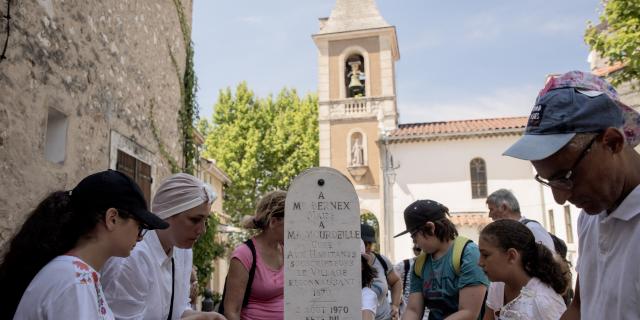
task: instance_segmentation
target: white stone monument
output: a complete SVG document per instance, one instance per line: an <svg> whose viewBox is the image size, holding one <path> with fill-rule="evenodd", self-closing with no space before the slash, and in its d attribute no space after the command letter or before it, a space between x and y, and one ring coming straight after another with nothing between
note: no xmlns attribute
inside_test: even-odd
<svg viewBox="0 0 640 320"><path fill-rule="evenodd" d="M361 320L361 313L360 219L358 198L353 186L347 178L335 169L322 167L309 169L295 178L288 191L285 210L285 320Z"/></svg>

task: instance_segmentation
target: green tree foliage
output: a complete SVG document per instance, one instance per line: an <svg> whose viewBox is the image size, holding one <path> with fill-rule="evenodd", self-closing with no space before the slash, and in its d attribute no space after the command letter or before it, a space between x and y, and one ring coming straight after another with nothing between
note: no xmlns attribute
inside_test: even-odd
<svg viewBox="0 0 640 320"><path fill-rule="evenodd" d="M621 70L611 75L612 81L614 85L633 80L640 80L640 1L636 0L609 0L604 2L604 11L600 18L600 24L595 26L590 22L585 34L585 42L602 57L607 58L611 64L618 63L622 63L625 67Z"/></svg>
<svg viewBox="0 0 640 320"><path fill-rule="evenodd" d="M317 112L317 97L310 94L301 99L295 90L285 88L275 97L257 98L244 82L238 85L233 93L230 88L220 91L217 103L215 105L211 123L199 126L208 130L204 153L207 157L216 159L217 165L229 175L232 184L225 190L224 210L238 222L242 216L252 214L257 199L266 192L278 189L287 189L291 181L297 174L310 167L318 165L319 158Z"/></svg>

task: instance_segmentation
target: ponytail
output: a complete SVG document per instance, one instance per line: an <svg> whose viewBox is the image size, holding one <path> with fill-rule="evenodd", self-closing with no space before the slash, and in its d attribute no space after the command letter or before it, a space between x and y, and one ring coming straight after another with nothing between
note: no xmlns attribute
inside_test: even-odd
<svg viewBox="0 0 640 320"><path fill-rule="evenodd" d="M524 270L530 277L535 277L552 288L559 294L564 294L571 282L569 266L567 265L563 266L549 249L542 244L535 241L533 233L524 225L518 221L507 219L501 219L488 224L482 231L480 236L506 251L510 248L516 249L520 253Z"/></svg>
<svg viewBox="0 0 640 320"><path fill-rule="evenodd" d="M66 253L72 249L80 238L89 234L104 215L104 211L100 212L74 212L71 206L71 197L67 191L56 191L47 196L29 215L21 227L4 249L5 254L0 263L0 282L2 286L0 293L0 319L12 319L22 296L29 284L38 272L55 257Z"/></svg>
<svg viewBox="0 0 640 320"><path fill-rule="evenodd" d="M548 285L552 288L559 294L564 294L568 287L569 282L560 263L556 259L551 251L547 247L540 243L533 241L523 253L522 258L522 262L526 273L530 276L538 278L544 283Z"/></svg>

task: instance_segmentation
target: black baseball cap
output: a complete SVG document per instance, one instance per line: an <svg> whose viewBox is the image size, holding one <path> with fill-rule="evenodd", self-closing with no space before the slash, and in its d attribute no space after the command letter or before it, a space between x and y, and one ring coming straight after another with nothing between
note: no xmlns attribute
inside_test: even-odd
<svg viewBox="0 0 640 320"><path fill-rule="evenodd" d="M375 231L373 227L368 224L363 223L362 225L361 223L361 237L362 241L371 243L375 243L376 242L375 235Z"/></svg>
<svg viewBox="0 0 640 320"><path fill-rule="evenodd" d="M148 210L144 196L139 186L128 176L121 172L109 169L101 172L95 173L84 178L74 189L69 192L71 199L71 205L74 210L105 210L109 208L114 208L123 210L132 215L144 224L144 228L149 230L158 229L165 229L169 227L169 224Z"/></svg>
<svg viewBox="0 0 640 320"><path fill-rule="evenodd" d="M404 211L404 217L406 228L406 230L394 236L394 238L403 235L423 226L427 221L436 221L445 217L448 212L448 208L437 201L431 200L417 200L408 206Z"/></svg>

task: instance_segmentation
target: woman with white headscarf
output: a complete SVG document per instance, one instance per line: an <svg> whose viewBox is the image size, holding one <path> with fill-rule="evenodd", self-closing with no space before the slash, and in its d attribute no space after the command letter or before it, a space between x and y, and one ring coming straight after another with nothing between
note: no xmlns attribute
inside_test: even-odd
<svg viewBox="0 0 640 320"><path fill-rule="evenodd" d="M189 296L193 254L191 249L197 239L205 230L212 202L217 198L212 188L191 175L180 173L168 177L158 188L152 202L152 211L171 225L168 229L147 233L142 241L137 245L128 258L110 259L102 271L102 280L106 299L111 307L116 319L147 319L151 320L200 319L226 319L216 312L198 312L191 309Z"/></svg>

